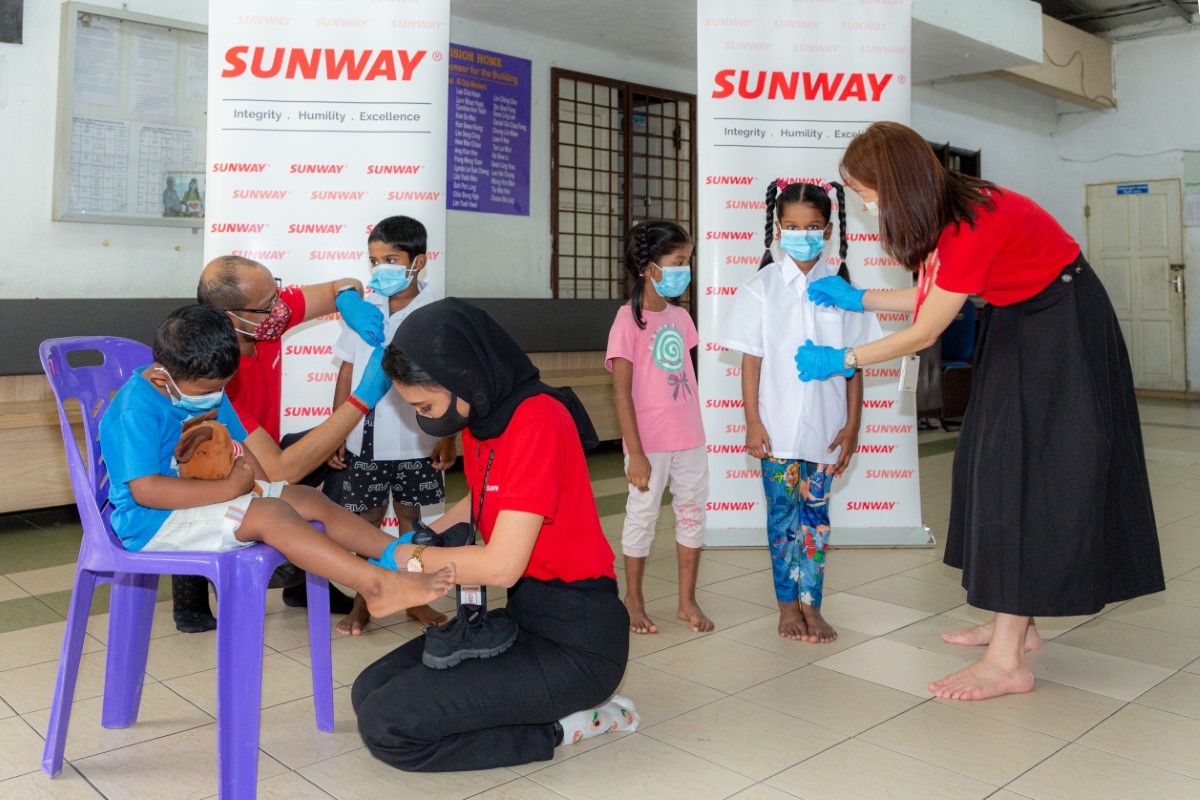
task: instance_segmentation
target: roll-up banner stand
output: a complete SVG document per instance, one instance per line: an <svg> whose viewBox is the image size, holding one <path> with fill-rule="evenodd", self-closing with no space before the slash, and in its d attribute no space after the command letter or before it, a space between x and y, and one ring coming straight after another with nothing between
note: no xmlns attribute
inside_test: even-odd
<svg viewBox="0 0 1200 800"><path fill-rule="evenodd" d="M444 296L445 206L450 3L443 0L407 0L402 4L354 0L332 3L315 0L210 0L205 260L232 253L264 263L285 286L320 283L348 276L369 280L367 237L374 223L390 215L403 214L419 219L428 230L428 266L421 277L437 297ZM336 314L295 328L284 339L282 434L316 426L330 414L337 370L331 347L342 329Z"/></svg>
<svg viewBox="0 0 1200 800"><path fill-rule="evenodd" d="M851 137L876 120L908 123L910 116L911 0L758 0L698 0L698 117L699 214L697 286L700 345L700 390L711 477L705 543L711 546L758 546L764 544L766 514L759 462L746 453L740 378L740 354L719 348L720 331L738 288L755 273L764 250L765 190L774 178L817 183L838 179L838 162ZM927 546L934 543L921 518L914 393L898 391L899 361L866 368L860 444L845 477L835 483L831 502L832 544L838 546ZM880 250L877 225L854 192L847 192L848 264L855 283L868 288L908 288L911 276ZM909 314L879 314L881 325L887 333L909 325ZM838 237L836 229L826 254L836 258Z"/></svg>

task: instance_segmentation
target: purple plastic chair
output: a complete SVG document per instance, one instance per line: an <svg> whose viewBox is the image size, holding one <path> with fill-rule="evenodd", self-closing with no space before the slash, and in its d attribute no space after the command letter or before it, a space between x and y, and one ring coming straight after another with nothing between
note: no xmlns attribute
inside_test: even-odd
<svg viewBox="0 0 1200 800"><path fill-rule="evenodd" d="M256 797L261 695L265 594L269 578L285 558L272 547L260 543L231 552L144 553L125 550L111 528L107 472L99 447L99 423L116 390L153 359L150 349L141 343L116 337L71 337L44 341L39 348L40 358L56 398L72 485L84 529L41 766L51 778L60 773L82 646L95 586L99 583L112 582L102 724L106 728L125 728L137 721L160 574L203 575L215 584L217 595L217 714L219 797L228 800ZM328 581L308 572L309 630L317 729L328 732L334 727ZM85 453L81 455L64 406L69 399L76 399L82 407ZM83 355L87 366L73 366L72 353Z"/></svg>

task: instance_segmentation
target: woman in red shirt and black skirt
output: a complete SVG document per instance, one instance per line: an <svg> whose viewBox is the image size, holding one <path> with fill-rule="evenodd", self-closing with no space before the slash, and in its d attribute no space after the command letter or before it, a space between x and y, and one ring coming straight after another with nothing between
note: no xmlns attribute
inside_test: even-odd
<svg viewBox="0 0 1200 800"><path fill-rule="evenodd" d="M440 533L456 523L477 523L484 546L420 548L409 544L393 545L391 558L412 570L435 571L452 560L461 583L509 587L506 609L493 612L481 628L467 629L462 619L404 645L367 668L353 685L352 700L364 741L375 756L402 770L435 772L493 768L550 759L555 747L612 730L636 730L637 716L630 702L614 695L628 661L629 617L616 589L613 552L600 523L580 439L593 429L575 395L541 384L537 369L504 330L482 310L453 297L421 308L405 319L383 357L383 368L404 400L416 409L418 424L432 435L447 436L461 431L469 495L429 527ZM425 667L426 636L443 639L460 631L457 654L469 651L476 656L444 670ZM486 652L497 629L510 629L519 628L515 642L505 650L508 639Z"/></svg>
<svg viewBox="0 0 1200 800"><path fill-rule="evenodd" d="M882 248L908 269L919 272L918 286L907 291L861 291L830 276L809 288L813 301L852 310L917 311L912 326L875 342L848 350L804 346L795 357L801 380L811 380L900 357L933 345L972 293L988 301L987 322L974 364L972 391L954 460L950 519L944 562L961 570L970 605L996 612L992 622L942 636L951 643L989 646L981 660L929 686L940 697L969 700L1031 690L1034 682L1024 652L1042 645L1032 617L1091 615L1110 603L1164 590L1164 581L1130 365L1126 347L1107 293L1075 242L1049 214L1023 195L945 170L919 133L896 123L875 123L850 143L840 165L845 181L879 217Z"/></svg>

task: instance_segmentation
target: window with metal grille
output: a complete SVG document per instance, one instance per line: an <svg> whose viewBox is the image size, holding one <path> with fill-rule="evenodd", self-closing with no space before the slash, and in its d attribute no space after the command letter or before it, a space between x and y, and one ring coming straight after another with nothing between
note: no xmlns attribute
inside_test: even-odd
<svg viewBox="0 0 1200 800"><path fill-rule="evenodd" d="M551 277L554 298L616 299L624 297L623 236L634 223L651 218L676 221L695 236L695 96L552 68L552 132L551 219L553 242Z"/></svg>

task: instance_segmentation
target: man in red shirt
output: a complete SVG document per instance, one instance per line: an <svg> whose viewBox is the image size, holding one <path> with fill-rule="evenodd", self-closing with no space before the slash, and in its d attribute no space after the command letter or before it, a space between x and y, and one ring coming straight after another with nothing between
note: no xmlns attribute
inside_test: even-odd
<svg viewBox="0 0 1200 800"><path fill-rule="evenodd" d="M240 256L220 256L208 264L202 272L197 292L198 300L226 311L236 331L241 351L239 369L225 390L249 436L243 441L266 471L269 480L320 486L335 472L325 463L370 408L366 403L345 402L327 419L309 431L280 438L282 363L281 335L297 325L339 311L347 323L367 341L382 345L383 323L381 311L362 300L363 286L357 278L343 278L324 283L282 289L268 267ZM207 581L200 577L174 576L173 587L176 626L184 633L215 629L208 601ZM291 606L306 606L306 589L301 572L297 583L284 589L284 602ZM350 613L354 600L330 586L331 609L337 613Z"/></svg>

